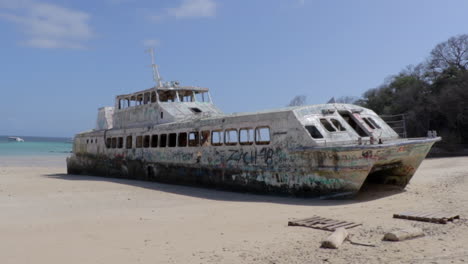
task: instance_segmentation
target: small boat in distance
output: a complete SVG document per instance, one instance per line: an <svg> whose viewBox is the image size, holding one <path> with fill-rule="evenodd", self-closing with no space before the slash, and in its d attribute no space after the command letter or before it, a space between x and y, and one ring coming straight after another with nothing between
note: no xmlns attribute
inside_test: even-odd
<svg viewBox="0 0 468 264"><path fill-rule="evenodd" d="M8 137L8 140L11 141L20 142L24 142L24 139L23 139L19 137L15 137L11 136L13 137Z"/></svg>

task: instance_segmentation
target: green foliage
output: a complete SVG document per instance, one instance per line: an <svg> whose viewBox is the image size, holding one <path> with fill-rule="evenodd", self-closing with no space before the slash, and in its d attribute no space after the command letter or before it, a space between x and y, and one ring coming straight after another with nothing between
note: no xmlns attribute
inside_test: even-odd
<svg viewBox="0 0 468 264"><path fill-rule="evenodd" d="M468 35L461 35L439 44L435 47L426 63L413 67L409 67L397 75L393 76L385 83L379 87L366 91L361 99L357 103L365 107L372 109L377 113L383 115L400 114L404 113L407 117L407 132L409 137L425 136L428 130L435 130L442 136L446 146L468 144Z"/></svg>

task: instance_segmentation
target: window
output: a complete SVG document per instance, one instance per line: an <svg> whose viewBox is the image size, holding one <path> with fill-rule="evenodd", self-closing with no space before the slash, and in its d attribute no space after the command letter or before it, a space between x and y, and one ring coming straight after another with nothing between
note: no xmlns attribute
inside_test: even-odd
<svg viewBox="0 0 468 264"><path fill-rule="evenodd" d="M124 99L119 99L119 109L124 109L129 107L130 105L130 100L126 98Z"/></svg>
<svg viewBox="0 0 468 264"><path fill-rule="evenodd" d="M167 143L167 134L161 134L160 136L159 147L166 147Z"/></svg>
<svg viewBox="0 0 468 264"><path fill-rule="evenodd" d="M107 138L106 141L106 147L109 148L111 147L111 138Z"/></svg>
<svg viewBox="0 0 468 264"><path fill-rule="evenodd" d="M142 105L143 103L143 94L139 94L140 95L137 95L136 100L136 102L137 100L136 105Z"/></svg>
<svg viewBox="0 0 468 264"><path fill-rule="evenodd" d="M200 145L203 146L208 146L209 144L210 131L201 131L200 136L200 141L201 139Z"/></svg>
<svg viewBox="0 0 468 264"><path fill-rule="evenodd" d="M97 138L96 140L95 138L94 143L97 144L98 140Z"/></svg>
<svg viewBox="0 0 468 264"><path fill-rule="evenodd" d="M176 147L177 139L177 134L175 133L170 133L169 136L169 140L168 147Z"/></svg>
<svg viewBox="0 0 468 264"><path fill-rule="evenodd" d="M127 149L131 149L132 147L132 136L127 136L126 139L126 147Z"/></svg>
<svg viewBox="0 0 468 264"><path fill-rule="evenodd" d="M376 122L373 118L369 117L368 116L368 120L378 129L382 128L376 123Z"/></svg>
<svg viewBox="0 0 468 264"><path fill-rule="evenodd" d="M179 90L178 92L181 102L193 102L195 100L194 95L192 90Z"/></svg>
<svg viewBox="0 0 468 264"><path fill-rule="evenodd" d="M203 111L198 108L192 107L194 108L190 108L191 111L197 114L197 113L201 113Z"/></svg>
<svg viewBox="0 0 468 264"><path fill-rule="evenodd" d="M113 137L111 140L111 146L112 148L116 148L117 146L117 138Z"/></svg>
<svg viewBox="0 0 468 264"><path fill-rule="evenodd" d="M256 144L261 145L265 145L270 143L270 128L268 127L257 127L255 131L255 140Z"/></svg>
<svg viewBox="0 0 468 264"><path fill-rule="evenodd" d="M123 137L119 137L118 139L117 146L119 148L123 148Z"/></svg>
<svg viewBox="0 0 468 264"><path fill-rule="evenodd" d="M141 148L143 144L143 137L141 136L137 136L136 139L136 148Z"/></svg>
<svg viewBox="0 0 468 264"><path fill-rule="evenodd" d="M305 127L308 131L312 137L313 138L317 138L315 139L322 138L323 138L323 136L316 127L317 126L310 125L309 126L305 126Z"/></svg>
<svg viewBox="0 0 468 264"><path fill-rule="evenodd" d="M339 112L339 113L343 118L356 132L359 136L364 137L365 137L369 136L366 131L363 130L359 124L354 121L354 118L356 117L351 116L350 113L346 112Z"/></svg>
<svg viewBox="0 0 468 264"><path fill-rule="evenodd" d="M158 145L158 135L152 135L151 142L151 146L152 148L156 148Z"/></svg>
<svg viewBox="0 0 468 264"><path fill-rule="evenodd" d="M225 144L228 145L236 145L238 140L238 133L236 129L229 129L225 131Z"/></svg>
<svg viewBox="0 0 468 264"><path fill-rule="evenodd" d="M371 129L375 129L375 126L365 117L362 118L365 122Z"/></svg>
<svg viewBox="0 0 468 264"><path fill-rule="evenodd" d="M158 90L159 101L162 102L176 102L177 100L177 95L176 91L166 90Z"/></svg>
<svg viewBox="0 0 468 264"><path fill-rule="evenodd" d="M323 119L320 119L321 124L325 127L325 129L329 131L330 132L334 132L336 131L334 127L331 125L327 119L321 118Z"/></svg>
<svg viewBox="0 0 468 264"><path fill-rule="evenodd" d="M153 103L157 101L156 94L154 91L152 92L151 93L151 102Z"/></svg>
<svg viewBox="0 0 468 264"><path fill-rule="evenodd" d="M86 142L86 144L89 144L89 139L87 139Z"/></svg>
<svg viewBox="0 0 468 264"><path fill-rule="evenodd" d="M160 118L163 119L163 112L161 110L160 114Z"/></svg>
<svg viewBox="0 0 468 264"><path fill-rule="evenodd" d="M187 133L185 132L181 133L179 133L178 140L178 146L181 147L186 147L187 145Z"/></svg>
<svg viewBox="0 0 468 264"><path fill-rule="evenodd" d="M143 146L144 148L148 148L150 145L150 137L149 135L145 135L143 141Z"/></svg>
<svg viewBox="0 0 468 264"><path fill-rule="evenodd" d="M342 124L336 119L331 119L332 124L339 130L337 131L346 131L346 130Z"/></svg>
<svg viewBox="0 0 468 264"><path fill-rule="evenodd" d="M199 145L199 133L197 132L191 132L190 131L189 136L188 142L190 147L195 147Z"/></svg>
<svg viewBox="0 0 468 264"><path fill-rule="evenodd" d="M148 104L150 101L150 93L148 92L144 94L144 104Z"/></svg>
<svg viewBox="0 0 468 264"><path fill-rule="evenodd" d="M253 128L241 128L239 131L239 143L242 145L252 145L254 141L254 132Z"/></svg>
<svg viewBox="0 0 468 264"><path fill-rule="evenodd" d="M208 92L195 92L195 97L197 102L210 102Z"/></svg>
<svg viewBox="0 0 468 264"><path fill-rule="evenodd" d="M215 130L217 131L212 131L211 138L211 144L215 146L219 146L222 145L223 141L222 140L222 131L220 130Z"/></svg>

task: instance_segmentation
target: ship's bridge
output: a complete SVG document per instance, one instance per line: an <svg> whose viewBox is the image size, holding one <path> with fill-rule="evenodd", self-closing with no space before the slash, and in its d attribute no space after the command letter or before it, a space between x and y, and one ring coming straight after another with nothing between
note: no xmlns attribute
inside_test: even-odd
<svg viewBox="0 0 468 264"><path fill-rule="evenodd" d="M149 89L129 94L120 95L116 96L116 101L112 113L112 128L122 128L143 125L150 125L175 122L190 119L220 115L224 114L213 104L208 88L188 86L179 86L177 82L170 82L161 86L157 86ZM100 109L101 112L107 109ZM99 123L97 129L100 129Z"/></svg>

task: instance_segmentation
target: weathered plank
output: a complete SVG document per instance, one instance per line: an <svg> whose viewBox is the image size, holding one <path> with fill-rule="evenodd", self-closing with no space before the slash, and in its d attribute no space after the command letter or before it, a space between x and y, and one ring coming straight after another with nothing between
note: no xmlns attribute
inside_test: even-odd
<svg viewBox="0 0 468 264"><path fill-rule="evenodd" d="M440 212L414 212L410 211L412 212L405 212L398 214L394 214L393 217L396 218L412 220L428 222L445 224L449 221L453 221L460 218L460 216L456 214L452 213Z"/></svg>
<svg viewBox="0 0 468 264"><path fill-rule="evenodd" d="M348 229L358 226L363 225L359 223L350 222L342 220L338 220L320 217L318 216L312 216L314 217L304 219L294 220L288 222L288 226L301 226L324 230L329 231L334 231L339 228L343 228Z"/></svg>

